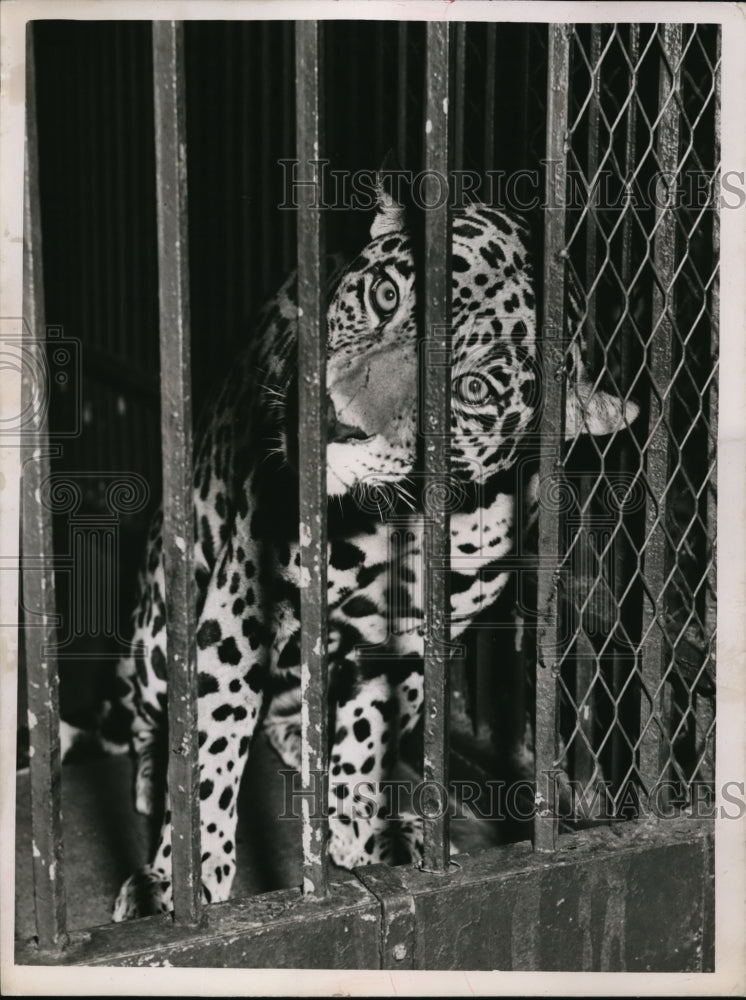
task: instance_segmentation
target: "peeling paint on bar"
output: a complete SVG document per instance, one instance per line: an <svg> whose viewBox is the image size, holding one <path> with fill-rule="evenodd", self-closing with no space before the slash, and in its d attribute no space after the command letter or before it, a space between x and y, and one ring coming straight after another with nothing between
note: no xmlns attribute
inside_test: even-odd
<svg viewBox="0 0 746 1000"><path fill-rule="evenodd" d="M303 787L306 788L310 780L310 755L309 746L307 740L303 739L301 742L301 779ZM302 661L301 666L301 689L304 690L311 684L311 673L307 661ZM310 727L308 706L304 698L301 702L301 732L307 732ZM307 801L303 798L303 802Z"/></svg>
<svg viewBox="0 0 746 1000"><path fill-rule="evenodd" d="M427 571L424 577L424 721L423 780L435 787L448 787L449 658L447 627L449 616L448 568L450 563L450 520L446 507L431 513L428 520ZM447 202L424 213L423 335L427 357L448 354L450 339L451 285L449 208ZM448 101L450 70L450 25L446 22L429 22L426 29L426 59L425 132L428 136L424 151L424 174L430 177L449 177L450 157ZM447 478L449 471L450 371L447 365L425 364L421 411L424 417L424 472L426 480ZM423 838L423 868L436 871L447 871L450 859L448 810L441 810L431 797L424 803Z"/></svg>
<svg viewBox="0 0 746 1000"><path fill-rule="evenodd" d="M168 696L169 746L168 782L172 820L174 920L191 925L199 922L201 911L201 886L199 784L199 756L197 740L197 703L193 545L187 545L182 533L193 521L189 274L186 157L186 125L183 23L172 21L153 22L153 86L154 90L161 380L161 428L163 468L164 551L168 638Z"/></svg>
<svg viewBox="0 0 746 1000"><path fill-rule="evenodd" d="M319 774L328 772L327 729L327 601L326 454L326 335L325 322L326 290L323 218L319 209L313 207L306 189L297 216L299 419L299 514L301 607L301 780L303 792L319 792L313 784ZM323 57L320 21L296 22L296 128L298 161L306 168L324 149L322 103ZM308 796L302 799L303 884L305 894L324 897L328 894L328 861L326 847L328 824L324 809L311 808Z"/></svg>

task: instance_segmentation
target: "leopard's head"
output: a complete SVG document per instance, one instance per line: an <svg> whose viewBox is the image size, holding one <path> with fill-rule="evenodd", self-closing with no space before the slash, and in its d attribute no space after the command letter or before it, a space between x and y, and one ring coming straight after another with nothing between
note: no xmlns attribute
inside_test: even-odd
<svg viewBox="0 0 746 1000"><path fill-rule="evenodd" d="M440 353L429 359L422 349L416 306L415 258L403 208L379 184L377 213L371 227L370 242L341 276L328 308L327 394L328 398L327 490L330 496L348 493L369 482L399 483L412 473L417 459L418 397L423 365L447 363ZM535 301L527 231L522 222L483 205L472 205L454 213L452 231L451 465L453 474L472 482L484 482L491 474L514 465L522 440L535 420L541 401L540 364L537 360ZM566 433L610 434L635 418L637 407L590 385L579 352L573 347L568 368Z"/></svg>
<svg viewBox="0 0 746 1000"><path fill-rule="evenodd" d="M338 284L327 313L328 356L327 361L328 427L327 459L329 496L346 493L374 477L378 481L400 481L412 471L416 456L418 363L418 337L415 307L415 271L411 242L403 222L402 211L380 190L379 209L371 228L371 241L348 267Z"/></svg>

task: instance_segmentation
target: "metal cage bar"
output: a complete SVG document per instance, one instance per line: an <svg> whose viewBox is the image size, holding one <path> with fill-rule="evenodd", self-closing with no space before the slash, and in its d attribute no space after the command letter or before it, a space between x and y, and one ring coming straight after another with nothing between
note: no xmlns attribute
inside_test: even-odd
<svg viewBox="0 0 746 1000"><path fill-rule="evenodd" d="M593 24L590 29L590 59L592 75L590 99L588 109L587 168L589 205L593 208L599 161L599 131L601 88L601 25ZM586 240L585 271L586 289L592 287L597 274L597 263L598 223L595 213L591 210L588 217ZM597 291L588 297L586 312L586 346L589 366L592 370L594 366L597 330L596 329Z"/></svg>
<svg viewBox="0 0 746 1000"><path fill-rule="evenodd" d="M539 466L540 487L555 480L562 467L563 453L565 383L561 376L564 368L565 262L565 232L567 169L565 146L568 129L568 103L571 25L548 26L547 136L546 207L544 226L544 245L542 359L543 408L541 420ZM535 768L537 807L534 829L535 850L552 851L555 847L557 828L554 781L550 778L556 759L557 727L557 666L560 638L557 567L560 561L560 516L558 504L540 504L538 515L538 578L537 582L538 640L536 681Z"/></svg>
<svg viewBox="0 0 746 1000"><path fill-rule="evenodd" d="M704 602L705 654L708 660L714 661L717 629L717 557L715 540L717 533L717 451L719 398L718 391L719 331L720 308L719 271L720 245L720 223L719 206L713 204L712 237L713 259L716 263L716 272L712 281L710 314L711 324L710 354L712 366L712 374L708 394L708 423L707 456L708 480L706 487L706 521L709 538L709 562ZM701 760L697 777L712 784L715 778L715 702L713 697L696 695L696 748ZM717 146L714 162L720 164L721 86L721 35L719 29L716 45L714 127L715 142Z"/></svg>
<svg viewBox="0 0 746 1000"><path fill-rule="evenodd" d="M35 363L43 365L43 358L33 356L44 351L45 329L36 97L34 24L28 23L26 41L26 132L24 189L23 308L26 365L22 366L22 413L32 415L28 426L24 427L22 495L22 577L28 713L35 919L39 946L43 951L63 948L66 942L66 898L63 859L59 723L59 676L55 653L56 639L55 577L52 560L53 546L52 514L47 503L40 502L41 491L50 475L47 409L43 395L45 387L34 383Z"/></svg>
<svg viewBox="0 0 746 1000"><path fill-rule="evenodd" d="M628 588L631 567L634 563L634 553L623 531L617 531L614 543L614 594L621 617L621 600ZM629 291L633 272L632 267L633 215L631 208L626 206L622 223L622 242L620 272L622 284L627 293L625 309L630 310ZM629 183L635 171L637 151L636 131L637 125L637 105L635 100L629 100L625 113L624 173L625 183ZM629 317L619 339L619 385L625 394L629 389L633 374L629 337L623 334L632 332ZM618 784L622 779L625 770L624 755L624 740L619 728L615 726L611 750L611 769L613 781ZM628 45L629 63L627 79L630 92L634 91L640 40L640 29L638 24L630 24ZM628 658L622 655L619 643L615 643L612 655L612 679L615 696L621 691L628 668ZM624 477L631 474L633 465L632 446L629 440L623 439L620 444L619 459L619 471ZM617 703L617 718L620 709Z"/></svg>
<svg viewBox="0 0 746 1000"><path fill-rule="evenodd" d="M596 708L593 685L599 663L586 631L582 613L576 635L575 668L575 702L580 708L577 721L579 733L574 742L574 777L585 785L592 779L597 767L591 749L596 723ZM585 290L592 288L598 271L598 219L593 209L598 168L600 104L601 92L601 25L593 24L590 29L590 61L592 77L588 116L587 157L588 198L591 209L586 218L585 277ZM578 479L578 520L575 547L576 559L590 567L594 562L591 506L596 476L585 474ZM597 332L596 328L597 292L593 291L586 299L586 315L584 324L585 342L589 366L593 371Z"/></svg>
<svg viewBox="0 0 746 1000"><path fill-rule="evenodd" d="M426 86L424 117L424 167L428 182L425 204L437 204L424 213L424 304L423 315L424 357L423 373L424 463L425 482L448 479L449 469L450 391L451 238L448 199L438 198L440 186L436 179L448 180L450 147L449 122L450 25L446 22L428 22L426 33ZM446 505L432 504L427 513L424 576L424 778L426 793L423 797L424 829L423 867L437 872L448 868L450 856L447 790L448 784L449 654L448 631L449 612L450 520Z"/></svg>
<svg viewBox="0 0 746 1000"><path fill-rule="evenodd" d="M670 686L665 679L671 650L665 639L665 591L667 579L666 503L670 466L670 394L675 326L674 283L676 271L676 219L674 207L656 205L653 241L653 263L655 274L653 289L652 320L648 367L651 379L646 467L648 494L646 504L644 559L645 598L643 602L641 668L641 732L639 756L639 775L647 791L664 778L663 770L670 751L667 728L670 717ZM659 66L658 125L656 140L656 163L666 178L677 174L679 137L679 109L676 98L680 89L680 69L682 42L681 24L666 24L658 30L661 49Z"/></svg>
<svg viewBox="0 0 746 1000"><path fill-rule="evenodd" d="M319 795L322 776L328 775L327 632L326 407L326 284L324 274L325 255L323 217L310 200L300 204L298 215L298 305L300 558L301 562L301 760L303 844L303 889L305 893L323 896L328 892L328 871L326 802L318 802L314 809L309 794ZM296 107L297 155L302 169L310 169L310 162L321 158L323 146L322 82L323 78L321 24L316 20L296 24Z"/></svg>
<svg viewBox="0 0 746 1000"><path fill-rule="evenodd" d="M153 84L154 88L161 387L161 429L163 472L163 540L168 638L168 786L171 815L174 917L177 922L197 923L201 908L199 774L197 731L197 685L192 524L193 518L191 380L185 93L184 88L184 39L182 22L153 22Z"/></svg>

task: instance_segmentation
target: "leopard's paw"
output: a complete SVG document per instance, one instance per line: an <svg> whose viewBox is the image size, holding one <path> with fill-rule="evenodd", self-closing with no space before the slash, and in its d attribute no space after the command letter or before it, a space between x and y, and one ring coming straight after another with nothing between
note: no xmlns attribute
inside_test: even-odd
<svg viewBox="0 0 746 1000"><path fill-rule="evenodd" d="M173 908L171 880L164 873L153 870L152 866L147 865L130 876L121 887L114 906L112 917L113 922L121 922L141 917L170 912Z"/></svg>

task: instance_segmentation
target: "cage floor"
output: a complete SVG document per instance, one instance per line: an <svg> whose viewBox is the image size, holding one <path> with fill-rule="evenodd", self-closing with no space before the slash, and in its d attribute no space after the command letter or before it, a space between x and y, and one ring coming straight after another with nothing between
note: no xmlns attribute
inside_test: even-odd
<svg viewBox="0 0 746 1000"><path fill-rule="evenodd" d="M69 929L79 929L109 922L114 899L123 880L147 859L150 832L148 820L136 814L132 804L132 762L126 755L64 765L62 769L62 799L65 869ZM278 818L283 812L285 795L279 760L261 735L255 740L241 787L237 839L237 872L232 893L233 897L300 885L300 820ZM27 769L18 771L16 813L16 881L15 892L16 936L23 941L34 934L29 776ZM462 816L451 822L452 841L462 854L495 844L499 835L498 824ZM339 868L331 876L343 874Z"/></svg>

